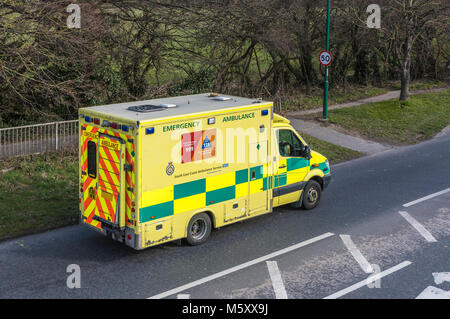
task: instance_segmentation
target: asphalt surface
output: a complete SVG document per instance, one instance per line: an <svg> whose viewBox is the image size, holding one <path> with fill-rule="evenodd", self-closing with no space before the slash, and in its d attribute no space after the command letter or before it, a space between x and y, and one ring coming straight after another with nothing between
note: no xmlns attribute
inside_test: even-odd
<svg viewBox="0 0 450 319"><path fill-rule="evenodd" d="M450 191L407 207L402 205L450 188L450 136L444 136L421 144L392 150L351 161L332 167L334 179L324 193L320 206L314 210L308 211L285 207L278 208L272 213L214 231L209 241L201 246L191 247L183 244L171 243L141 251L134 250L81 226L68 227L0 243L0 298L147 298L151 297L180 298L274 298L284 291L288 298L325 298L341 292L340 298L415 298L429 286L446 291L450 289L450 282L437 282L433 274L450 272ZM388 272L368 287L365 282L369 276L345 244L341 235L348 235L359 252L380 276ZM67 284L67 267L72 264L79 265L81 272L81 288L68 289ZM398 212L406 212L435 238L431 243ZM268 268L268 261L275 261L279 271L278 282Z"/></svg>

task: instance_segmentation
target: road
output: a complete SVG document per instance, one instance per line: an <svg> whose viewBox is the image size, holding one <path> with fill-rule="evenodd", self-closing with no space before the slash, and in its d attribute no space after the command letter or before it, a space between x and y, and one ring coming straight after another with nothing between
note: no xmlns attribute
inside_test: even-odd
<svg viewBox="0 0 450 319"><path fill-rule="evenodd" d="M421 144L396 149L333 166L334 179L325 192L320 206L311 212L287 207L275 209L273 213L214 231L209 242L201 246L192 247L171 243L141 251L135 251L81 226L73 226L0 243L0 298L261 298L410 298L435 296L449 298L450 281L450 213L450 136L444 136ZM69 289L66 284L69 273L65 272L70 264L79 265L81 272L81 288Z"/></svg>

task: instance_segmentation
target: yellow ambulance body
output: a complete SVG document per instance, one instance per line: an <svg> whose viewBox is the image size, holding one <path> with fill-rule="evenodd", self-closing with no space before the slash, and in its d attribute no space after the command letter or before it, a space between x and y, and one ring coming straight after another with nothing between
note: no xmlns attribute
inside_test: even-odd
<svg viewBox="0 0 450 319"><path fill-rule="evenodd" d="M270 212L277 206L291 203L297 207L313 208L319 203L322 191L329 183L331 176L328 160L318 153L312 151L285 118L273 113L273 103L245 98L206 93L201 94L85 108L79 109L80 131L79 149L80 165L79 175L80 183L79 195L81 222L135 249L141 249L186 237L189 244L200 244L208 239L211 229L220 227Z"/></svg>

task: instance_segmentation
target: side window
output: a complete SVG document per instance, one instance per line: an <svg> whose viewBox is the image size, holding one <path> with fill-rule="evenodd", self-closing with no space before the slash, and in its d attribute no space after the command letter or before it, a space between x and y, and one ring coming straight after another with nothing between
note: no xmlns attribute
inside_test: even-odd
<svg viewBox="0 0 450 319"><path fill-rule="evenodd" d="M288 157L292 156L293 148L292 134L290 130L279 130L278 133L278 139L279 149L280 155L284 157Z"/></svg>
<svg viewBox="0 0 450 319"><path fill-rule="evenodd" d="M89 141L87 147L87 153L88 159L87 157L88 171L88 176L95 179L97 176L97 150L96 143L92 141Z"/></svg>
<svg viewBox="0 0 450 319"><path fill-rule="evenodd" d="M302 156L304 148L304 146L300 139L293 133L292 132L293 144L293 151L294 155L292 156Z"/></svg>
<svg viewBox="0 0 450 319"><path fill-rule="evenodd" d="M281 156L286 157L302 156L302 151L303 153L304 146L300 139L290 130L278 130L278 137L279 151Z"/></svg>

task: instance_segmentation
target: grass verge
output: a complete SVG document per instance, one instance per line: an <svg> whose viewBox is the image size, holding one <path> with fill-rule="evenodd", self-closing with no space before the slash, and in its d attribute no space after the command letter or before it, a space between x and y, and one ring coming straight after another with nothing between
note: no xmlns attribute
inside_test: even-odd
<svg viewBox="0 0 450 319"><path fill-rule="evenodd" d="M445 82L441 81L435 81L429 80L431 81L424 80L420 80L422 81L415 81L410 84L409 89L410 91L427 90L445 87L448 86ZM399 90L401 89L401 85L399 82L394 84L393 83L392 88L395 90Z"/></svg>
<svg viewBox="0 0 450 319"><path fill-rule="evenodd" d="M78 219L78 178L78 158L75 152L66 151L44 155L37 155L0 161L0 239L5 239L77 223Z"/></svg>
<svg viewBox="0 0 450 319"><path fill-rule="evenodd" d="M323 155L328 159L331 164L335 164L357 158L364 156L365 154L343 147L321 140L307 134L299 132L299 133L308 144L312 150L316 151Z"/></svg>
<svg viewBox="0 0 450 319"><path fill-rule="evenodd" d="M421 94L412 96L405 102L401 102L397 99L363 105L361 106L332 110L329 113L329 117L330 123L338 125L351 132L354 132L368 139L392 145L408 145L415 144L430 139L450 124L450 89L438 92ZM315 114L306 117L311 118L320 117L320 114Z"/></svg>
<svg viewBox="0 0 450 319"><path fill-rule="evenodd" d="M388 88L383 88L368 86L353 86L344 90L341 88L333 88L329 93L329 105L333 105L338 104L355 101L366 98L384 94L388 92ZM282 112L298 111L318 108L323 106L323 89L315 88L311 95L294 94L290 97L286 99L282 106Z"/></svg>

